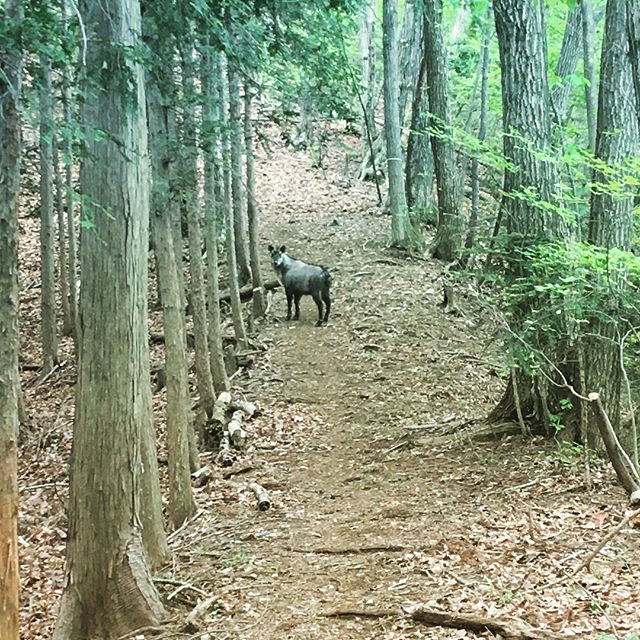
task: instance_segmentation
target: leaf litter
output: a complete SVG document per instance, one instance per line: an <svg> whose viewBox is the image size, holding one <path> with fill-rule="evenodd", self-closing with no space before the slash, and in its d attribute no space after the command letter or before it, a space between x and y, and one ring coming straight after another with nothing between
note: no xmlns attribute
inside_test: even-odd
<svg viewBox="0 0 640 640"><path fill-rule="evenodd" d="M199 512L170 538L173 560L154 572L170 617L159 630L143 631L130 637L273 639L326 639L475 638L474 631L418 625L405 615L376 616L374 612L422 605L449 612L515 620L568 637L633 638L640 634L640 533L633 523L609 542L587 570L570 573L624 516L626 499L606 463L593 465L593 491L587 491L578 459L567 458L555 443L511 437L480 442L424 440L439 425L480 422L500 396L503 384L497 375L503 355L492 339L496 329L490 317L471 295L461 291L462 316L454 317L441 310L443 265L426 259L405 259L387 247L390 220L377 209L374 186L353 181L345 188L343 148L336 144L328 150L325 170L313 169L308 155L282 147L256 157L263 244L283 243L295 257L328 267L334 276L332 318L327 326L314 328L315 306L303 298L301 321L286 323L284 293L277 291L268 319L259 324L257 337L269 348L234 379L234 393L257 403L262 412L245 425L250 439L236 472L226 476L214 463L215 451L202 456L212 471L208 483L194 489ZM72 431L75 369L70 338L60 338L60 358L68 362L38 387L36 371L23 370L22 379L30 425L21 432L19 537L22 587L22 638L50 639L63 585L69 457ZM24 194L21 226L21 363L39 363L38 221L25 214L34 208L34 190ZM163 412L165 400L162 389L153 395L162 478L166 488ZM260 513L248 484L255 480L269 491L273 508ZM360 617L326 617L329 612L352 609L363 613ZM159 311L151 312L152 330L162 329ZM152 360L162 361L162 346L152 345ZM356 143L335 129L333 138ZM265 248L263 272L271 276Z"/></svg>

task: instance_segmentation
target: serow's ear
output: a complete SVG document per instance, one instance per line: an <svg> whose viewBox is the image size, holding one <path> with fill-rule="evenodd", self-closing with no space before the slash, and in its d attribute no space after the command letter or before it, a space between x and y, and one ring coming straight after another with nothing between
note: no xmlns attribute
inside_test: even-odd
<svg viewBox="0 0 640 640"><path fill-rule="evenodd" d="M268 250L269 252L273 252L274 248L273 245L268 245Z"/></svg>
<svg viewBox="0 0 640 640"><path fill-rule="evenodd" d="M286 249L285 245L282 245L280 248L280 252L283 253L287 252L286 251Z"/></svg>

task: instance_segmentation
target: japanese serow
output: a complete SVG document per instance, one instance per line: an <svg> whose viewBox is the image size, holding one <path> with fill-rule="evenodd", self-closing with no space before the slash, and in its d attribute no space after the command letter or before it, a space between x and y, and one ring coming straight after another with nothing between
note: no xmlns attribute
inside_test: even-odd
<svg viewBox="0 0 640 640"><path fill-rule="evenodd" d="M287 320L291 320L291 313L292 301L295 302L295 312L293 319L298 321L300 313L299 302L302 295L311 295L318 309L318 318L316 326L328 321L331 306L330 289L332 278L330 274L324 267L307 264L303 261L297 260L286 254L286 247L275 248L270 244L268 248L271 255L272 266L277 273L286 293L288 309L287 314Z"/></svg>

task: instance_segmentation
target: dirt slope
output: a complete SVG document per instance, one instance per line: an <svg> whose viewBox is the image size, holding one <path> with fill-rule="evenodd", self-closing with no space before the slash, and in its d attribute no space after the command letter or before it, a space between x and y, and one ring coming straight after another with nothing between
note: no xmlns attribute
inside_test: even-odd
<svg viewBox="0 0 640 640"><path fill-rule="evenodd" d="M281 149L260 158L258 196L263 217L266 271L268 242L284 244L294 256L329 267L334 277L332 318L327 326L314 328L315 305L304 298L300 322L285 322L285 296L279 291L255 340L266 347L249 371L234 378L235 391L258 403L263 413L248 424L251 447L238 463L252 468L226 480L216 468L213 480L196 492L201 511L195 521L171 539L176 559L157 574L172 617L159 637L233 638L238 640L444 638L476 637L471 632L417 626L400 617L337 619L323 615L341 609L372 611L422 604L445 610L522 620L532 626L592 638L640 631L640 534L632 529L615 539L593 566L595 571L556 581L590 551L622 515L625 501L607 468L595 465L595 491L588 493L575 457L552 445L513 438L485 443L426 444L435 426L482 419L503 388L494 363L500 362L499 345L492 341L492 315L471 295L463 299L463 316L446 315L439 306L443 265L426 260L404 258L387 249L389 219L377 212L374 189L367 185L342 186L340 152L331 152L328 171L311 170L306 156ZM69 441L72 375L66 371L39 388L26 387L32 414L45 416L46 443L33 434L26 443L23 464L23 576L27 638L48 638L63 577L65 457ZM273 509L259 513L246 483L255 479L269 489ZM207 615L187 630L183 617L209 594L216 597ZM34 343L38 328L29 324ZM160 411L162 392L155 397Z"/></svg>

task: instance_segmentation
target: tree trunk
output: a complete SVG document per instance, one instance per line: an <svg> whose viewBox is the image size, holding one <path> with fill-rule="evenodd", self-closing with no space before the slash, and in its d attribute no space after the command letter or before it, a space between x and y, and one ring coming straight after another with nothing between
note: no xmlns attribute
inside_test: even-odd
<svg viewBox="0 0 640 640"><path fill-rule="evenodd" d="M68 244L68 259L66 267L68 275L70 312L72 319L72 330L76 355L78 344L78 315L77 260L76 228L74 214L73 165L73 144L72 127L73 117L70 69L68 63L62 66L62 91L63 117L66 128L64 144L66 157L65 166L65 180L66 194L65 203ZM68 26L69 0L60 0L63 18L63 33L66 40L68 36Z"/></svg>
<svg viewBox="0 0 640 640"><path fill-rule="evenodd" d="M423 5L421 0L409 0L405 4L400 41L400 56L399 65L400 73L399 106L400 128L403 129L407 102L413 105L421 61L424 22L423 17Z"/></svg>
<svg viewBox="0 0 640 640"><path fill-rule="evenodd" d="M168 127L166 94L174 91L173 69L163 63L172 51L156 35L156 24L151 13L144 20L146 40L151 51L162 64L156 63L146 75L146 88L150 149L153 184L151 196L151 222L154 249L157 261L158 281L163 312L165 344L167 450L169 490L169 518L175 529L196 511L192 490L189 459L189 440L195 437L189 390L188 366L185 319L178 275L178 262L175 255L172 225L172 213L179 207L171 192L171 177L170 172L172 141Z"/></svg>
<svg viewBox="0 0 640 640"><path fill-rule="evenodd" d="M609 169L606 173L595 169L593 179L595 187L592 192L589 226L589 241L608 250L615 249L630 250L633 226L634 193L613 193L605 186L614 180L623 178L625 161L638 155L638 123L636 115L637 107L631 71L628 61L629 51L626 37L627 21L625 0L608 0L602 48L595 157L606 164ZM629 435L620 432L620 406L622 375L618 329L618 319L615 311L608 317L604 308L601 314L592 320L585 347L590 356L585 359L587 391L599 393L604 407L618 436L625 445L631 445ZM611 308L615 310L621 302L619 298L625 292L624 278L611 274ZM588 434L592 445L599 441L599 431L596 423L592 418Z"/></svg>
<svg viewBox="0 0 640 640"><path fill-rule="evenodd" d="M407 146L407 156L405 176L405 189L408 206L421 222L435 223L434 213L436 209L433 196L433 188L434 174L433 157L428 129L429 100L428 96L426 71L427 65L426 53L423 34L421 58L411 114L411 121Z"/></svg>
<svg viewBox="0 0 640 640"><path fill-rule="evenodd" d="M635 0L626 0L627 16L627 29L632 71L637 104L640 104L640 4ZM637 111L638 125L640 129L640 110Z"/></svg>
<svg viewBox="0 0 640 640"><path fill-rule="evenodd" d="M191 279L190 298L193 315L193 323L195 342L195 368L201 406L209 417L215 401L212 376L210 366L205 291L204 269L202 259L202 246L201 211L198 200L197 167L198 152L196 138L194 67L192 49L188 46L181 50L184 94L183 141L183 199L186 210L188 229L188 242Z"/></svg>
<svg viewBox="0 0 640 640"><path fill-rule="evenodd" d="M19 313L18 290L18 200L20 175L21 129L19 110L23 57L16 36L21 26L22 18L22 3L18 0L5 0L0 24L4 37L0 44L0 155L0 337L0 456L0 637L4 640L19 640L18 507L17 460L18 447L20 382L18 365L19 345L18 317Z"/></svg>
<svg viewBox="0 0 640 640"><path fill-rule="evenodd" d="M266 305L265 294L260 266L260 241L258 213L255 195L254 161L253 152L253 127L251 110L252 96L251 80L246 80L244 86L244 133L246 161L246 179L247 209L249 228L249 245L252 279L254 292L253 299L253 316L257 318L263 316Z"/></svg>
<svg viewBox="0 0 640 640"><path fill-rule="evenodd" d="M486 137L488 114L488 92L489 70L490 46L492 30L488 20L486 25L485 23L482 41L481 62L481 75L480 108L478 140L482 146ZM480 184L479 175L479 163L477 155L474 155L471 165L471 183L472 193L471 208L468 233L465 242L465 249L471 250L474 245L478 217Z"/></svg>
<svg viewBox="0 0 640 640"><path fill-rule="evenodd" d="M71 307L69 299L69 291L67 249L66 232L65 234L66 223L64 199L64 181L60 165L58 137L53 137L53 160L55 176L55 207L57 223L58 238L58 275L60 286L60 294L63 317L63 324L62 333L66 336L72 335L73 331L73 319L71 313Z"/></svg>
<svg viewBox="0 0 640 640"><path fill-rule="evenodd" d="M583 62L585 81L585 101L587 116L588 144L590 150L595 153L596 137L596 79L594 58L595 52L595 24L592 4L592 0L581 0L582 35L583 53Z"/></svg>
<svg viewBox="0 0 640 640"><path fill-rule="evenodd" d="M151 525L160 515L159 487L154 499L148 489L153 479L158 484L155 451L150 456L152 420L149 378L147 308L148 187L146 115L142 67L130 56L121 56L113 67L113 46L124 49L140 47L140 4L135 0L81 1L81 17L93 46L88 48L83 88L83 126L106 132L105 139L87 141L87 154L80 172L81 189L86 202L85 213L92 220L93 228L83 233L81 252L83 283L80 298L80 319L82 326L78 371L69 506L69 527L66 583L53 639L58 640L117 638L145 625L157 625L164 611L147 565L147 550L155 550L164 540L164 533Z"/></svg>
<svg viewBox="0 0 640 640"><path fill-rule="evenodd" d="M229 123L231 108L231 104L227 113L226 105L230 103L228 89L223 82L221 121L222 136L223 196L225 219L225 226L228 273L233 325L238 346L242 349L247 348L247 339L242 312L236 252L235 229L234 219L235 215L235 208L232 201L232 155L230 137L234 133L230 129ZM227 76L229 79L232 75L227 69Z"/></svg>
<svg viewBox="0 0 640 640"><path fill-rule="evenodd" d="M447 70L447 56L442 23L442 0L425 0L424 28L429 100L431 112L429 126L434 162L438 203L438 226L431 250L432 257L447 261L455 260L460 254L464 224L464 218L461 208L461 182L456 165L455 149L448 130L451 119Z"/></svg>
<svg viewBox="0 0 640 640"><path fill-rule="evenodd" d="M565 30L560 53L555 72L559 81L553 88L551 92L552 117L556 124L562 126L566 121L571 91L573 85L570 78L575 72L580 55L582 42L582 14L581 5L577 5L573 8L568 10Z"/></svg>
<svg viewBox="0 0 640 640"><path fill-rule="evenodd" d="M367 0L361 8L359 19L359 46L362 69L361 92L363 97L364 111L361 126L362 155L363 161L370 153L369 136L372 141L376 138L375 113L376 78L375 71L375 23L376 19L375 10L372 0Z"/></svg>
<svg viewBox="0 0 640 640"><path fill-rule="evenodd" d="M233 63L227 60L229 109L230 147L231 175L231 189L233 212L234 237L238 276L241 284L251 282L251 274L247 249L248 245L242 187L243 176L241 159L242 153L241 143L242 137L242 126L240 104L240 91L239 74Z"/></svg>
<svg viewBox="0 0 640 640"><path fill-rule="evenodd" d="M387 150L387 163L389 194L392 222L392 244L400 248L409 248L414 242L413 234L404 189L404 167L400 136L399 94L398 47L396 34L397 28L397 0L383 0L383 43L384 65L384 96L385 134Z"/></svg>
<svg viewBox="0 0 640 640"><path fill-rule="evenodd" d="M521 250L563 236L563 229L558 215L550 204L554 203L557 181L556 167L546 158L551 157L550 143L551 131L550 103L547 73L546 33L544 22L543 5L535 0L495 0L494 11L502 74L504 155L514 168L505 170L500 216L511 238L511 250L506 274L511 279L525 276L528 267ZM549 426L551 411L557 409L556 400L545 376L532 377L518 367L516 375L512 375L502 398L489 417L490 422L516 418L519 412L538 425ZM521 307L514 315L514 331L518 331L526 321L531 309ZM564 353L545 353L550 361L562 365L566 358Z"/></svg>
<svg viewBox="0 0 640 640"><path fill-rule="evenodd" d="M53 140L53 105L51 60L42 52L41 60L40 113L40 237L41 263L41 321L43 360L42 374L46 374L52 370L58 359L55 293L54 209L53 196L54 173Z"/></svg>

